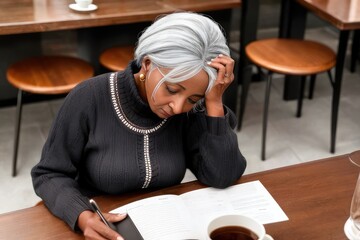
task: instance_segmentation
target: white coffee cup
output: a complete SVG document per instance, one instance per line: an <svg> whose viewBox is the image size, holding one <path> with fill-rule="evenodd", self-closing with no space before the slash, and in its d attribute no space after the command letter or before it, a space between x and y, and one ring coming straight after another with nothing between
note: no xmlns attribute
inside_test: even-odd
<svg viewBox="0 0 360 240"><path fill-rule="evenodd" d="M93 0L75 0L76 4L81 8L88 8L91 3L92 5Z"/></svg>
<svg viewBox="0 0 360 240"><path fill-rule="evenodd" d="M262 224L258 221L250 217L244 215L238 214L227 214L229 215L224 215L218 216L214 218L209 222L207 231L209 239L210 239L210 235L214 230L222 228L232 226L245 228L256 234L258 238L260 240L274 240L270 235L266 234L265 228L263 224Z"/></svg>

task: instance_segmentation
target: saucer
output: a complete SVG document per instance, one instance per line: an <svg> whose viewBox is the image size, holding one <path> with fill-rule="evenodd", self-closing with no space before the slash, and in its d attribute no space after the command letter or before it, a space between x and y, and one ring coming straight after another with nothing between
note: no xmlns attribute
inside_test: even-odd
<svg viewBox="0 0 360 240"><path fill-rule="evenodd" d="M354 225L353 224L351 219L349 218L346 222L344 226L344 230L345 234L346 235L348 239L359 239L360 232L359 232L356 230Z"/></svg>
<svg viewBox="0 0 360 240"><path fill-rule="evenodd" d="M98 8L97 5L93 4L91 4L86 8L79 7L78 5L74 3L75 4L69 4L69 8L76 11L84 12L93 11L97 9Z"/></svg>
<svg viewBox="0 0 360 240"><path fill-rule="evenodd" d="M264 240L275 240L271 237L273 236L271 236L267 234L266 234L263 239Z"/></svg>

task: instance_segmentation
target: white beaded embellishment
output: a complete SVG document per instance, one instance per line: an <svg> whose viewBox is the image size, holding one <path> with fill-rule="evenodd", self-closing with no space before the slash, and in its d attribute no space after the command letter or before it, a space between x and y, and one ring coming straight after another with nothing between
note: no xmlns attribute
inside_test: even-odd
<svg viewBox="0 0 360 240"><path fill-rule="evenodd" d="M110 85L111 99L115 110L117 115L120 120L126 127L135 132L143 135L144 152L145 170L145 180L142 188L147 188L151 182L152 172L149 149L149 134L154 132L161 128L165 123L168 119L165 119L156 126L151 128L146 128L138 126L133 123L127 119L121 107L120 99L118 94L118 90L116 78L117 74L115 73L111 73L110 78Z"/></svg>

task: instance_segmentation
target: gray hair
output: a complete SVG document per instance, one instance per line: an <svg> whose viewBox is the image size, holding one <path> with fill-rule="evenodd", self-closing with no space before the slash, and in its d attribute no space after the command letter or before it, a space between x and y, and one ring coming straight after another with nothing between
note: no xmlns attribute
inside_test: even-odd
<svg viewBox="0 0 360 240"><path fill-rule="evenodd" d="M212 88L217 76L217 71L206 63L220 54L229 55L230 51L225 38L222 27L217 23L211 19L203 15L189 12L177 12L162 17L158 19L143 32L138 41L135 53L135 61L140 68L143 58L147 56L156 67L171 69L159 82L154 90L154 93L164 81L175 83L186 80L194 76L203 69L209 75L209 82L206 93Z"/></svg>

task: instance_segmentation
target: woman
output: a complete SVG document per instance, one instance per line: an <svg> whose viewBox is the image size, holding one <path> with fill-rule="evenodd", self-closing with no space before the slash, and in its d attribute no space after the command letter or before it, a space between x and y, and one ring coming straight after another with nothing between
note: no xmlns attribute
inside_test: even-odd
<svg viewBox="0 0 360 240"><path fill-rule="evenodd" d="M97 215L92 212L88 197L104 194L121 194L143 188L158 188L179 184L183 178L187 168L193 172L199 181L212 187L225 188L241 177L247 164L239 150L236 135L233 130L236 122L234 115L222 102L222 95L234 78L233 72L234 62L229 56L229 50L224 36L219 26L207 17L193 13L174 13L156 20L140 37L135 52L135 60L122 72L99 75L80 84L69 93L55 120L43 149L41 160L31 171L35 190L53 214L61 218L75 230L80 228L87 239L122 239L118 233L106 227ZM106 214L110 222L120 221L126 216Z"/></svg>

